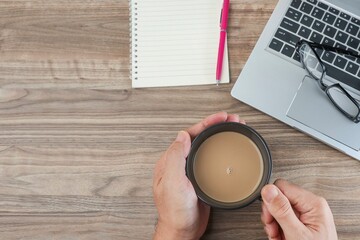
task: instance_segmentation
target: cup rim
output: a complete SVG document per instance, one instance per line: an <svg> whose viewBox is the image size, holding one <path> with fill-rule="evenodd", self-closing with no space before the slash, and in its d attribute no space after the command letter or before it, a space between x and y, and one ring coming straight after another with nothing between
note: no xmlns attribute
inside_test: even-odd
<svg viewBox="0 0 360 240"><path fill-rule="evenodd" d="M193 140L189 154L187 158L186 167L186 172L187 176L192 184L199 199L209 205L213 207L225 209L233 209L242 208L249 205L256 200L261 198L261 189L269 182L272 170L272 158L268 147L263 137L252 128L246 125L240 123L232 122L226 122L214 125L206 129L202 132ZM236 132L241 134L247 137L255 143L259 150L262 156L264 166L264 170L262 178L258 186L254 192L244 199L236 202L222 202L212 198L203 192L200 188L196 181L194 171L194 162L196 153L202 143L210 137L221 132Z"/></svg>

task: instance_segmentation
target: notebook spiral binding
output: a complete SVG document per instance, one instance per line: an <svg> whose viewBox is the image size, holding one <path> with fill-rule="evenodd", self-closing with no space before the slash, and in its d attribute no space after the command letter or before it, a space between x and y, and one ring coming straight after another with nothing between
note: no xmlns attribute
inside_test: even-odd
<svg viewBox="0 0 360 240"><path fill-rule="evenodd" d="M134 80L138 80L137 71L138 66L137 65L137 47L138 41L137 26L138 14L137 10L138 4L136 0L129 0L129 11L130 15L129 20L130 27L129 25L130 37L130 64L131 68L130 73L130 79Z"/></svg>

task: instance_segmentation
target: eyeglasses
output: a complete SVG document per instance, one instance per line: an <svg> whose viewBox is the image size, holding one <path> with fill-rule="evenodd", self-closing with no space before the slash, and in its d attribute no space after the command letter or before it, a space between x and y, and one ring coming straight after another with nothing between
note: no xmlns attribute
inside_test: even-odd
<svg viewBox="0 0 360 240"><path fill-rule="evenodd" d="M341 112L349 119L356 123L360 123L360 104L338 83L330 85L326 85L323 80L326 73L326 68L315 49L320 49L335 52L339 54L348 55L356 58L360 58L360 56L353 52L321 44L314 43L302 40L297 43L296 49L300 56L301 61L303 65L308 72L318 83L320 87L327 95L331 101L337 108Z"/></svg>

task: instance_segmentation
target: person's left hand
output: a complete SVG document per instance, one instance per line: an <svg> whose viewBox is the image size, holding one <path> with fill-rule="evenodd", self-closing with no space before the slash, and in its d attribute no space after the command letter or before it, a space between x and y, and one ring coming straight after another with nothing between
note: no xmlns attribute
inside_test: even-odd
<svg viewBox="0 0 360 240"><path fill-rule="evenodd" d="M208 222L210 211L210 207L198 199L194 189L191 183L187 178L185 170L186 159L190 150L191 140L204 130L212 125L223 122L241 122L238 115L229 114L221 112L210 116L199 123L191 127L185 131L180 131L177 137L157 163L154 171L153 188L154 199L158 212L158 221L154 236L154 240L164 239L168 240L175 239L187 240L199 239L205 232Z"/></svg>

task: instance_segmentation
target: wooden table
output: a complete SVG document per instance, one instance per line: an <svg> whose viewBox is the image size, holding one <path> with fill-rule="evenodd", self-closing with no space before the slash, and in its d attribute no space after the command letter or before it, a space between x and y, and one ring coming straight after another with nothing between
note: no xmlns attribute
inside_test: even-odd
<svg viewBox="0 0 360 240"><path fill-rule="evenodd" d="M276 4L277 0L232 0L230 17L229 40L231 83L220 87L208 86L148 89L132 89L129 77L129 20L128 2L124 0L23 0L13 1L1 0L0 5L0 234L0 239L42 240L47 239L71 240L76 239L151 239L157 214L152 197L152 173L155 162L175 137L177 132L199 121L206 116L222 110L238 114L263 135L270 147L274 161L272 180L281 177L292 181L327 198L333 211L340 239L360 239L360 163L314 139L232 98L229 93ZM234 211L213 210L207 232L202 239L266 239L260 220L260 203L257 202L246 208Z"/></svg>

